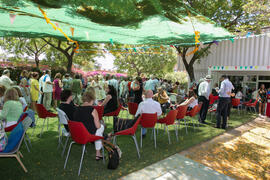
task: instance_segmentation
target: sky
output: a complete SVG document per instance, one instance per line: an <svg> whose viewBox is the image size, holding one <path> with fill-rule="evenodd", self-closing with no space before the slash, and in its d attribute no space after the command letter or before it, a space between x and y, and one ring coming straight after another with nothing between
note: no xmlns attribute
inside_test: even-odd
<svg viewBox="0 0 270 180"><path fill-rule="evenodd" d="M105 57L97 57L93 58L100 64L101 64L101 69L104 70L113 70L114 68L113 63L115 58L112 54L108 53L107 54L106 52Z"/></svg>

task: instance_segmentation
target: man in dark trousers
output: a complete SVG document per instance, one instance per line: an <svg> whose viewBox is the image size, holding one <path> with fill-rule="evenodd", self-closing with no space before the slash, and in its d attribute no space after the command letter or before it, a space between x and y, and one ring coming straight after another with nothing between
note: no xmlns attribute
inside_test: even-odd
<svg viewBox="0 0 270 180"><path fill-rule="evenodd" d="M211 76L212 75L207 75L204 79L204 81L200 83L198 90L199 99L198 97L199 104L200 103L202 103L202 107L200 111L199 118L199 122L204 124L206 123L205 121L208 110L209 104L209 96L211 92L211 88L210 84L212 79Z"/></svg>
<svg viewBox="0 0 270 180"><path fill-rule="evenodd" d="M216 126L218 128L220 128L221 122L221 116L223 117L222 128L222 129L226 129L227 124L228 106L231 101L231 92L234 88L234 87L226 75L223 75L221 78L221 85L219 90L217 90L217 91L219 95L219 100L217 108L216 119L217 119Z"/></svg>

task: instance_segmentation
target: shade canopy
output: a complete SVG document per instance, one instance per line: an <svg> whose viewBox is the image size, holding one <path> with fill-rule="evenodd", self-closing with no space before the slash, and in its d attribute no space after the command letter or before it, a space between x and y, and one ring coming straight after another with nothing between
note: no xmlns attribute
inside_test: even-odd
<svg viewBox="0 0 270 180"><path fill-rule="evenodd" d="M0 3L0 37L25 37L29 38L50 37L54 37L60 39L66 39L63 34L58 31L53 29L51 25L47 23L38 7L40 6L46 13L51 22L60 28L73 40L85 42L111 43L128 44L176 45L191 46L195 44L194 33L195 30L200 32L200 42L207 43L232 38L233 36L226 30L207 18L198 14L180 0L120 0L79 0L75 1L70 0L58 1L44 0L38 1L34 0L30 1L24 0L2 0Z"/></svg>

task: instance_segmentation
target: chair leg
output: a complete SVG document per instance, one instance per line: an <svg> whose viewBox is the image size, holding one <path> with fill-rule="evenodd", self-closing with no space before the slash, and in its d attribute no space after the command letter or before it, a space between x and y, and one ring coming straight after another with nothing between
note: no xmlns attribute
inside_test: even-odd
<svg viewBox="0 0 270 180"><path fill-rule="evenodd" d="M169 144L171 144L170 134L169 133L168 126L166 126L168 137Z"/></svg>
<svg viewBox="0 0 270 180"><path fill-rule="evenodd" d="M24 142L26 146L28 152L30 152L30 150L27 143L26 139L24 137Z"/></svg>
<svg viewBox="0 0 270 180"><path fill-rule="evenodd" d="M134 134L132 137L134 141L136 148L138 156L139 160L140 158L140 156L138 144L136 139L136 135Z"/></svg>
<svg viewBox="0 0 270 180"><path fill-rule="evenodd" d="M36 123L36 124L33 128L33 130L31 136L33 136L35 130L37 125L37 123L39 119L37 116Z"/></svg>
<svg viewBox="0 0 270 180"><path fill-rule="evenodd" d="M178 129L176 124L174 124L176 137L177 143L178 141Z"/></svg>
<svg viewBox="0 0 270 180"><path fill-rule="evenodd" d="M157 145L156 144L156 135L155 128L153 128L154 132L154 139L155 149Z"/></svg>
<svg viewBox="0 0 270 180"><path fill-rule="evenodd" d="M25 135L25 136L30 146L31 147L32 147L31 142L31 140L30 140L28 135L27 134L26 132Z"/></svg>
<svg viewBox="0 0 270 180"><path fill-rule="evenodd" d="M46 118L47 122L47 130L48 132L48 128L49 118Z"/></svg>
<svg viewBox="0 0 270 180"><path fill-rule="evenodd" d="M61 147L59 146L63 146L62 141L62 135L59 135L58 142L57 150L58 149Z"/></svg>
<svg viewBox="0 0 270 180"><path fill-rule="evenodd" d="M21 160L20 157L19 153L17 152L16 156L15 156L17 160L25 172L26 174L28 172Z"/></svg>
<svg viewBox="0 0 270 180"><path fill-rule="evenodd" d="M72 144L76 142L72 141L70 144L68 152L66 158L64 166L64 170L66 167L66 166L69 156Z"/></svg>
<svg viewBox="0 0 270 180"><path fill-rule="evenodd" d="M79 177L81 169L81 168L84 156L85 148L85 143L83 146L82 154L81 158L80 163L78 174Z"/></svg>
<svg viewBox="0 0 270 180"><path fill-rule="evenodd" d="M65 150L69 139L69 135L68 137L67 135L65 144L63 148L62 155L61 156L63 157Z"/></svg>
<svg viewBox="0 0 270 180"><path fill-rule="evenodd" d="M23 156L21 152L19 150L18 153L19 154L22 159L23 157Z"/></svg>
<svg viewBox="0 0 270 180"><path fill-rule="evenodd" d="M186 132L186 134L188 134L186 122L186 119L184 119L185 126Z"/></svg>
<svg viewBox="0 0 270 180"><path fill-rule="evenodd" d="M141 129L141 149L142 147L142 127Z"/></svg>
<svg viewBox="0 0 270 180"><path fill-rule="evenodd" d="M42 129L40 134L40 138L43 132L43 129L45 124L45 120L47 119L44 119Z"/></svg>
<svg viewBox="0 0 270 180"><path fill-rule="evenodd" d="M113 140L113 144L116 145L116 136L114 136Z"/></svg>
<svg viewBox="0 0 270 180"><path fill-rule="evenodd" d="M195 132L195 125L193 119L194 118L191 118L194 130Z"/></svg>

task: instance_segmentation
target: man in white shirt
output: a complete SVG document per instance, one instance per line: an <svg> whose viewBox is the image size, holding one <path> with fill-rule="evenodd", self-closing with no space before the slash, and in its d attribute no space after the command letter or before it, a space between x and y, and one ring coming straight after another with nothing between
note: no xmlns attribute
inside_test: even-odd
<svg viewBox="0 0 270 180"><path fill-rule="evenodd" d="M216 91L219 93L219 100L217 110L216 119L217 119L216 123L216 127L219 128L220 128L221 120L221 116L223 117L222 128L222 129L226 129L227 125L228 107L228 106L231 101L231 92L234 88L234 87L226 75L223 75L221 78L221 86L219 90Z"/></svg>
<svg viewBox="0 0 270 180"><path fill-rule="evenodd" d="M4 70L2 76L0 78L0 85L6 86L4 87L7 89L11 87L12 84L13 86L13 82L10 78L10 71L8 70Z"/></svg>
<svg viewBox="0 0 270 180"><path fill-rule="evenodd" d="M51 107L52 96L53 88L53 82L51 82L51 72L50 70L46 70L46 74L43 79L42 81L43 87L43 96L44 94L43 100L43 104L44 106L48 111Z"/></svg>
<svg viewBox="0 0 270 180"><path fill-rule="evenodd" d="M161 106L159 102L155 101L152 99L153 95L153 91L151 90L147 90L145 96L145 100L139 104L137 111L135 115L135 117L136 117L142 114L143 113L147 113L152 114L157 113L157 114L159 117L162 113ZM143 137L145 137L146 133L147 132L145 128L143 128Z"/></svg>
<svg viewBox="0 0 270 180"><path fill-rule="evenodd" d="M40 92L42 92L42 93L40 93L39 92L39 97L38 102L39 104L43 104L43 85L43 81L46 74L46 71L43 71L43 73L41 77L39 79L39 88Z"/></svg>
<svg viewBox="0 0 270 180"><path fill-rule="evenodd" d="M205 121L208 110L209 104L209 96L211 92L211 88L210 84L211 80L212 80L210 75L207 75L204 80L204 81L199 84L198 93L199 97L198 98L199 104L200 102L202 103L202 107L199 114L199 122L203 123L205 124L206 122Z"/></svg>

